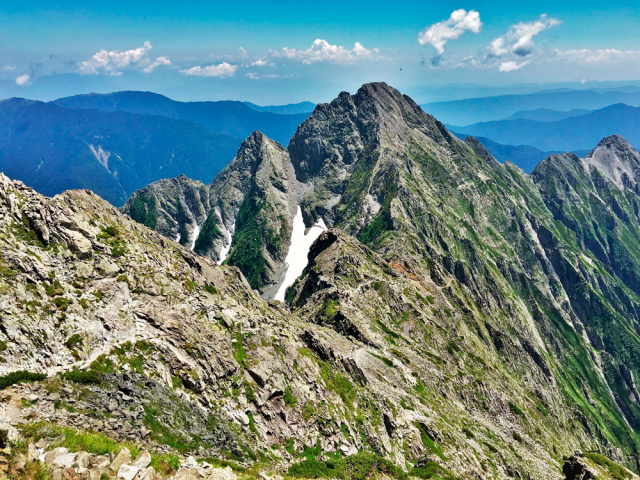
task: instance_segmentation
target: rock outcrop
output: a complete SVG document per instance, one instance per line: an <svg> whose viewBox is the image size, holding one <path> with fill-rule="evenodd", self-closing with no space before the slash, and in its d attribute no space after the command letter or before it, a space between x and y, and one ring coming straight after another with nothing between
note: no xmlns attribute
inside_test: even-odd
<svg viewBox="0 0 640 480"><path fill-rule="evenodd" d="M214 214L226 231L233 231L233 237L227 262L238 267L253 287L259 289L266 298L273 298L284 278L286 267L284 262L290 243L293 221L297 211L299 187L294 170L286 150L278 143L269 139L259 132L254 132L242 145L234 159L211 185L211 196L218 201Z"/></svg>
<svg viewBox="0 0 640 480"><path fill-rule="evenodd" d="M135 220L186 246L190 246L196 253L207 256L220 263L226 260L232 265L238 266L253 288L257 289L267 298L273 298L284 278L286 268L285 259L290 243L293 221L298 207L299 185L287 152L281 145L256 131L243 142L235 157L208 187L181 176L174 179L157 181L138 191L128 200L122 210Z"/></svg>
<svg viewBox="0 0 640 480"><path fill-rule="evenodd" d="M211 209L210 201L209 188L201 182L189 179L183 175L175 178L159 180L135 192L121 209L125 213L138 222L152 229L192 250L196 247L197 237L201 231Z"/></svg>

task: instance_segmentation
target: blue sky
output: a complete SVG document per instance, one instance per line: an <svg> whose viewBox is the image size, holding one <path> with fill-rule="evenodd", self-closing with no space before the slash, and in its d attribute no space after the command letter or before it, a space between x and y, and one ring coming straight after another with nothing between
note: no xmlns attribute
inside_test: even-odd
<svg viewBox="0 0 640 480"><path fill-rule="evenodd" d="M436 99L438 89L459 85L504 87L518 84L576 82L589 86L594 81L628 81L640 79L639 10L624 2L570 1L393 1L260 2L256 1L197 2L83 1L35 1L6 4L0 11L0 97L15 96L43 99L94 91L101 92L126 89L153 90L181 100L240 99L262 104L329 100L342 90L354 91L363 82L383 80L422 101Z"/></svg>

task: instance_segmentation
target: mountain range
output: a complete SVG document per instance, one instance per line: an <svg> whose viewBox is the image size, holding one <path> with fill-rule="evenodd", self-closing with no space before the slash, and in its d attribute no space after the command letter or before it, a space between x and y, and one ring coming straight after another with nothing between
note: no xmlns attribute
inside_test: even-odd
<svg viewBox="0 0 640 480"><path fill-rule="evenodd" d="M47 195L54 195L68 189L89 188L115 205L122 205L135 190L159 178L175 176L182 173L209 183L233 156L241 139L232 136L213 132L199 124L160 116L131 114L119 111L80 110L65 108L56 104L17 99L0 101L0 170Z"/></svg>
<svg viewBox="0 0 640 480"><path fill-rule="evenodd" d="M633 145L640 148L640 108L622 104L615 104L586 114L555 121L537 121L525 119L503 120L473 124L465 127L457 126L449 126L452 130L464 134L485 137L502 144L513 145L529 145L545 151L555 150L563 151L591 149L602 138L616 134L624 136Z"/></svg>
<svg viewBox="0 0 640 480"><path fill-rule="evenodd" d="M602 92L585 90L576 90L563 89L555 91L551 91L520 95L506 95L489 97L473 98L444 102L437 102L421 105L425 111L435 116L445 123L456 125L468 125L476 123L500 120L510 116L519 111L540 109L541 108L563 111L578 109L596 110L615 104L622 103L633 106L640 106L640 93L635 88L628 91L606 91Z"/></svg>
<svg viewBox="0 0 640 480"><path fill-rule="evenodd" d="M569 402L599 439L606 438L612 421L635 425L635 395L625 378L634 354L623 353L636 344L635 319L622 322L622 316L634 318L637 301L635 272L640 265L636 177L640 156L622 137L608 137L582 159L572 154L553 155L536 167L530 178L512 165L500 165L478 141L470 137L462 143L407 97L383 84L368 84L354 96L344 93L330 104L320 104L294 135L287 149L256 132L246 140L234 160L209 188L209 198L217 199L205 221L216 226L215 233L196 238L201 253L237 266L266 300L285 287L287 303L315 317L314 321L367 344L371 318L390 318L375 306L395 305L394 287L384 281L374 287L376 301L361 292L368 273L382 268L368 265L366 246L381 256L387 264L424 284L426 296L447 291L448 311L461 313L465 327L475 333L465 340L464 350L476 352L486 330L496 351L522 370L555 379L551 382L532 380L532 393L541 403L538 413L556 402ZM322 234L310 251L306 272L291 285L284 283L288 250L294 249L296 203L308 229L315 225L344 231L353 240L340 241L339 233ZM132 197L123 210L130 212L137 200L138 210L148 212L168 198L159 182ZM399 329L416 339L416 310L405 320L382 320L390 342ZM182 227L178 218L165 215L162 223L175 226L169 236ZM636 449L631 430L621 438L627 448ZM582 376L591 369L605 368L610 376ZM342 246L328 254L320 251L337 241ZM591 348L604 355L591 366ZM631 334L632 344L622 347L619 342ZM205 228L194 224L185 229L197 233ZM576 174L581 174L580 189L574 193ZM585 218L591 218L595 226L586 231ZM331 274L326 269L318 258L331 263ZM346 298L342 294L353 289L355 294ZM594 210L585 212L584 201ZM332 281L342 285L333 291Z"/></svg>
<svg viewBox="0 0 640 480"><path fill-rule="evenodd" d="M527 145L521 145L517 146L511 145L503 145L485 137L473 137L481 143L491 154L494 158L503 163L508 161L513 163L529 174L543 160L552 155L563 153L562 151L543 151L537 148ZM586 155L590 150L576 150L572 153L582 157ZM468 135L451 132L463 141Z"/></svg>
<svg viewBox="0 0 640 480"><path fill-rule="evenodd" d="M5 410L33 442L25 454L40 456L61 479L67 462L79 462L81 447L94 449L81 458L88 478L133 474L133 478L234 478L245 476L308 478L454 478L634 479L640 468L640 394L636 383L640 360L640 154L621 136L604 137L583 159L570 153L549 156L528 175L511 162L500 164L476 138L459 139L406 95L383 83L371 83L319 106L297 129L286 147L261 132L251 132L230 162L209 185L182 176L157 181L134 193L120 211L85 189L46 198L20 183L0 175L0 288L2 303L0 379L12 406Z"/></svg>
<svg viewBox="0 0 640 480"><path fill-rule="evenodd" d="M271 107L265 107L234 101L210 102L178 102L154 93L125 91L108 94L81 95L60 99L48 104L13 99L3 103L6 126L1 167L7 174L48 195L59 193L70 188L89 188L119 207L135 190L161 178L172 178L182 173L195 180L207 183L229 162L245 138L257 129L284 146L315 105L309 102ZM462 137L473 134L500 162L511 161L530 173L537 163L551 154L572 151L582 155L606 135L621 134L637 147L640 141L636 130L638 109L622 105L614 105L595 111L579 110L563 111L540 108L515 112L507 119L462 127L449 125L450 130ZM548 95L573 94L571 90L541 92L543 101ZM636 91L613 91L616 95L635 95ZM187 165L188 158L207 159ZM141 138L142 132L156 132L148 138ZM522 94L515 103L528 104ZM38 126L34 129L25 127L25 122ZM173 130L183 132L174 135Z"/></svg>
<svg viewBox="0 0 640 480"><path fill-rule="evenodd" d="M283 115L265 110L271 107L262 108L255 106L251 107L240 101L199 102L179 102L158 94L147 92L124 91L107 94L97 94L81 95L59 99L55 103L66 108L81 109L92 109L104 111L119 111L138 114L157 115L189 121L200 124L214 132L245 138L255 129L286 145L300 123L309 115L309 111L287 115ZM295 108L288 106L280 108L285 110ZM302 104L305 109L310 105ZM255 108L261 108L260 112Z"/></svg>
<svg viewBox="0 0 640 480"><path fill-rule="evenodd" d="M508 117L502 120L524 119L545 122L551 122L561 120L568 118L587 114L591 112L590 110L582 109L575 109L568 111L563 111L541 108L530 110L525 110L519 111Z"/></svg>
<svg viewBox="0 0 640 480"><path fill-rule="evenodd" d="M259 106L250 102L242 102L246 105L255 110L268 112L280 114L288 114L311 113L317 105L311 102L306 101L301 103L283 105L271 106Z"/></svg>
<svg viewBox="0 0 640 480"><path fill-rule="evenodd" d="M143 92L121 92L107 95L81 95L47 103L11 98L0 103L0 170L47 195L54 195L68 189L88 188L115 205L121 206L135 190L161 178L169 178L182 174L207 183L231 160L244 138L258 128L286 143L308 113L287 115L255 110L240 102L176 102L160 95ZM305 103L274 108L284 111L311 108L312 104Z"/></svg>

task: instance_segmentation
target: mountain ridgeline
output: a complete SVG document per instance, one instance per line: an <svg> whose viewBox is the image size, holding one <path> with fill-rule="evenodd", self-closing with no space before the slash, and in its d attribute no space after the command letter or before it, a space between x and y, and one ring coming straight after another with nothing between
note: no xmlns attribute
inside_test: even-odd
<svg viewBox="0 0 640 480"><path fill-rule="evenodd" d="M119 207L137 190L156 180L183 175L209 184L232 158L245 137L257 128L286 145L298 126L314 107L308 103L271 108L283 113L273 113L268 107L248 106L241 102L177 102L161 95L145 92L119 92L105 95L94 94L74 96L47 103L14 98L0 102L0 170L14 179L20 180L45 195L54 195L69 189L87 188Z"/></svg>
<svg viewBox="0 0 640 480"><path fill-rule="evenodd" d="M281 143L286 144L298 125L307 118L314 107L307 101L297 106L267 107L249 106L240 101L179 102L151 92L125 91L106 94L79 95L60 99L54 102L58 105L73 109L92 109L113 112L125 112L139 114L164 116L197 123L212 131L237 137L244 138L257 129Z"/></svg>
<svg viewBox="0 0 640 480"><path fill-rule="evenodd" d="M117 111L81 110L66 108L55 104L19 99L9 99L0 102L0 170L12 178L21 180L43 194L54 195L68 189L88 188L115 205L121 206L134 191L160 178L183 174L209 183L234 155L242 139L212 131L196 123L161 116L141 115Z"/></svg>
<svg viewBox="0 0 640 480"><path fill-rule="evenodd" d="M582 159L573 154L550 155L528 175L511 163L501 164L472 136L461 141L411 99L383 83L371 83L319 106L298 128L287 147L254 131L209 186L182 176L156 182L134 193L119 212L89 192L69 192L47 200L17 182L0 177L1 289L9 327L0 330L6 349L0 371L93 371L107 385L136 381L162 385L186 412L199 406L213 420L185 422L178 416L144 417L151 432L144 445L164 445L171 431L173 447L206 459L228 453L268 475L285 473L300 478L502 478L638 478L619 464L640 472L640 394L636 383L640 362L640 156L621 136L608 137ZM290 254L299 249L301 221L307 229L323 229L303 260ZM292 284L285 283L290 268L302 260L307 266ZM148 400L147 409L172 404L161 395ZM44 330L50 341L33 351ZM286 287L285 303L270 301Z"/></svg>
<svg viewBox="0 0 640 480"><path fill-rule="evenodd" d="M450 127L457 132L476 136L487 137L496 142L507 145L529 145L546 151L553 150L569 151L591 149L603 138L615 134L622 134L627 141L636 147L640 147L640 108L623 104L616 104L584 114L554 121L535 120L524 118L499 120L474 124L463 127Z"/></svg>

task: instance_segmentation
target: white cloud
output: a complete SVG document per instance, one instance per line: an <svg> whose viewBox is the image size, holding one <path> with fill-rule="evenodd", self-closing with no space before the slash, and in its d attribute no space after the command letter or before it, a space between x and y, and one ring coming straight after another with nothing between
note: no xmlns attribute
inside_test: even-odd
<svg viewBox="0 0 640 480"><path fill-rule="evenodd" d="M434 24L419 33L418 40L421 45L431 44L441 56L444 52L444 47L449 40L455 40L460 38L466 31L470 31L474 33L479 33L482 25L478 11L473 10L467 11L463 9L452 11L452 13L449 19Z"/></svg>
<svg viewBox="0 0 640 480"><path fill-rule="evenodd" d="M18 86L23 86L27 85L30 81L31 79L30 75L26 74L20 76L18 76L15 81Z"/></svg>
<svg viewBox="0 0 640 480"><path fill-rule="evenodd" d="M253 80L266 79L285 78L289 78L292 76L288 75L282 76L283 75L273 73L271 74L263 74L261 75L254 72L249 72L245 75Z"/></svg>
<svg viewBox="0 0 640 480"><path fill-rule="evenodd" d="M265 60L261 59L255 61L250 64L252 66L264 66L268 63Z"/></svg>
<svg viewBox="0 0 640 480"><path fill-rule="evenodd" d="M311 47L305 50L298 50L293 48L283 47L282 51L274 52L273 55L301 61L305 64L309 64L325 61L343 65L350 64L357 60L364 59L379 59L384 58L379 55L379 50L375 48L371 50L364 47L358 42L356 42L353 49L347 49L341 46L329 44L326 40L316 38Z"/></svg>
<svg viewBox="0 0 640 480"><path fill-rule="evenodd" d="M163 56L164 57L159 57L152 63L141 71L145 72L143 73L151 73L157 68L161 66L170 66L172 65L171 61L167 58Z"/></svg>
<svg viewBox="0 0 640 480"><path fill-rule="evenodd" d="M544 13L538 21L526 23L522 22L511 26L506 34L493 40L489 48L491 55L498 57L512 54L519 57L525 57L531 55L535 45L532 38L545 30L560 24L559 20L547 17Z"/></svg>
<svg viewBox="0 0 640 480"><path fill-rule="evenodd" d="M90 59L79 63L80 73L86 75L94 75L102 72L117 75L122 73L118 70L134 65L145 64L148 60L148 53L152 48L151 44L147 41L144 46L136 49L125 51L110 51L102 50L93 55Z"/></svg>
<svg viewBox="0 0 640 480"><path fill-rule="evenodd" d="M16 70L16 66L5 66L4 68L3 66L3 71L12 71Z"/></svg>
<svg viewBox="0 0 640 480"><path fill-rule="evenodd" d="M219 52L210 54L209 57L214 61L223 61L240 63L249 59L249 55L247 51L241 46L236 52L228 54L223 54L223 55Z"/></svg>
<svg viewBox="0 0 640 480"><path fill-rule="evenodd" d="M502 72L508 72L517 70L529 64L531 62L527 60L528 61L521 62L519 63L515 61L509 61L501 62L499 66L499 71Z"/></svg>
<svg viewBox="0 0 640 480"><path fill-rule="evenodd" d="M640 51L636 50L631 50L623 51L616 49L597 49L593 50L589 49L560 50L556 49L553 53L553 57L561 61L583 64L594 64L636 62L640 62Z"/></svg>
<svg viewBox="0 0 640 480"><path fill-rule="evenodd" d="M224 62L217 65L213 65L205 67L198 66L179 71L184 75L191 76L214 77L230 77L234 75L237 69L237 65L234 65Z"/></svg>

